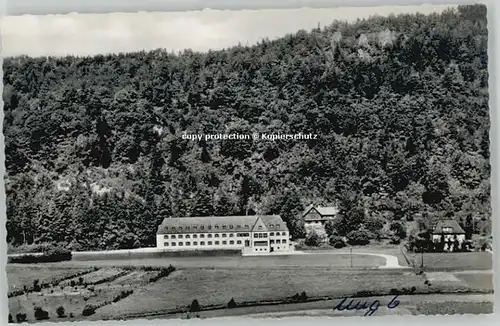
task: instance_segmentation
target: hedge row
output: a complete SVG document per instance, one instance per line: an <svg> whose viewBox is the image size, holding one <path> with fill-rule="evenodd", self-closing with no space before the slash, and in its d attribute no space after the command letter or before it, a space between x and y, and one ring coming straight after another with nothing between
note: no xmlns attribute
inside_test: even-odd
<svg viewBox="0 0 500 326"><path fill-rule="evenodd" d="M61 248L51 248L46 251L39 254L22 254L8 257L8 263L43 263L64 261L68 261L72 259L72 254L69 250Z"/></svg>
<svg viewBox="0 0 500 326"><path fill-rule="evenodd" d="M52 285L53 286L57 286L62 282L70 279L88 274L99 269L95 266L94 268L84 271L73 274L68 276L53 280L50 282L45 282L38 284L38 282L34 281L34 285L29 287L25 286L24 289L13 291L8 293L8 298L22 295L27 293L38 292L42 289L48 288Z"/></svg>
<svg viewBox="0 0 500 326"><path fill-rule="evenodd" d="M166 277L175 271L175 267L171 265L170 265L166 268L162 268L159 273L155 276L151 277L148 282L151 283L153 283L164 277Z"/></svg>
<svg viewBox="0 0 500 326"><path fill-rule="evenodd" d="M104 306L108 305L112 303L115 303L133 294L133 290L129 290L125 291L120 291L122 292L110 301L104 301L98 304L87 304L84 308L82 312L83 317L84 316L89 316L95 314L96 310Z"/></svg>

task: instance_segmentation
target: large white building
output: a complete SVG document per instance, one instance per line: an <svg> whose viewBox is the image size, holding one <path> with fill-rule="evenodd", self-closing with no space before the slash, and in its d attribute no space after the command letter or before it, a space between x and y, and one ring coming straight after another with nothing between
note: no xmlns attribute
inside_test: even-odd
<svg viewBox="0 0 500 326"><path fill-rule="evenodd" d="M288 228L279 215L256 215L252 216L227 216L193 217L165 218L157 231L157 249L177 251L188 250L199 250L238 249L245 253L261 253L282 252L293 251Z"/></svg>

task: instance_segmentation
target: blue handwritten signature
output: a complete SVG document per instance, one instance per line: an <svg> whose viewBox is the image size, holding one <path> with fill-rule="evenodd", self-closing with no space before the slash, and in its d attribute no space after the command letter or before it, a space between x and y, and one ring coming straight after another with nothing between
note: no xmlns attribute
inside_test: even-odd
<svg viewBox="0 0 500 326"><path fill-rule="evenodd" d="M348 303L346 302L350 299L346 297L333 308L333 310L344 311L348 311L355 310L357 311L362 310L366 310L364 316L372 316L379 308L381 304L379 300L375 300L371 302L367 300L359 300L352 298ZM400 301L396 299L399 298L397 294L387 305L387 309L393 309L400 305Z"/></svg>

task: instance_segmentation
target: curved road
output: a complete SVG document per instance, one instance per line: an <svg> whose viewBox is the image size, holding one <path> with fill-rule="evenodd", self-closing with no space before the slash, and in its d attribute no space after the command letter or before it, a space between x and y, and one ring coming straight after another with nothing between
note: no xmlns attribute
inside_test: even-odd
<svg viewBox="0 0 500 326"><path fill-rule="evenodd" d="M378 257L385 259L385 265L378 266L380 267L378 268L385 269L390 269L409 268L406 266L401 266L397 257L393 255L382 254L376 253L354 252L352 252L352 255L379 256ZM348 252L310 252L306 253L304 252L300 252L303 254L314 254L319 255L317 254L332 255L342 255L351 254Z"/></svg>

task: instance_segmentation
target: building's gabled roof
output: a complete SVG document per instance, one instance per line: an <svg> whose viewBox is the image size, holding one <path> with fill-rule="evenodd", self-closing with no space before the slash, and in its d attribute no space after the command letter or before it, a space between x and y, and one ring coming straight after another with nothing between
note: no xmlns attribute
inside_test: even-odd
<svg viewBox="0 0 500 326"><path fill-rule="evenodd" d="M303 216L307 215L311 210L315 210L316 211L322 216L334 216L338 214L339 213L338 208L333 206L327 207L315 207L312 205L308 205L303 214Z"/></svg>
<svg viewBox="0 0 500 326"><path fill-rule="evenodd" d="M456 220L443 220L438 222L434 229L433 233L435 234L439 234L444 233L442 228L452 228L452 232L450 233L457 234L464 234L465 232Z"/></svg>
<svg viewBox="0 0 500 326"><path fill-rule="evenodd" d="M316 210L318 211L320 215L325 216L333 216L338 214L339 212L338 208L333 206L329 206L331 207L317 207Z"/></svg>
<svg viewBox="0 0 500 326"><path fill-rule="evenodd" d="M288 228L279 215L255 215L251 216L219 216L197 217L179 217L165 218L159 227L158 226L157 234L189 233L207 233L240 232L265 231L264 229L254 230L254 227L258 224L259 218L264 224L268 231L288 231Z"/></svg>
<svg viewBox="0 0 500 326"><path fill-rule="evenodd" d="M315 206L311 204L307 206L303 213L303 217L304 216L309 213L312 209L316 209L313 207Z"/></svg>

